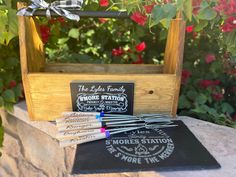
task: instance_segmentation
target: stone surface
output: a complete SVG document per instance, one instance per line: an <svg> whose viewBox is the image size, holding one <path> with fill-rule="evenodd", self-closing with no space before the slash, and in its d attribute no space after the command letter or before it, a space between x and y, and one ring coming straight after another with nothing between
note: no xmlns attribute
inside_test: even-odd
<svg viewBox="0 0 236 177"><path fill-rule="evenodd" d="M13 116L7 115L4 121L5 129L6 130L4 142L3 155L0 159L0 177L70 177L76 177L77 175L69 175L74 161L75 150L76 150L75 146L62 149L58 147L58 143L55 139L56 133L56 126L51 122L46 122L30 121L26 109L25 103L23 102L15 106L15 110ZM119 173L96 174L78 175L83 177L162 177L236 177L236 130L231 128L217 125L188 117L179 117L190 129L200 141L217 160L221 164L222 168L217 170L185 171L163 172L158 173L156 172Z"/></svg>
<svg viewBox="0 0 236 177"><path fill-rule="evenodd" d="M20 123L22 124L17 124L17 131L19 135L20 139L22 143L24 154L26 159L40 169L43 169L45 173L49 176L55 176L60 177L66 171L65 166L64 157L64 149L60 148L58 142L54 139L42 132L24 123Z"/></svg>

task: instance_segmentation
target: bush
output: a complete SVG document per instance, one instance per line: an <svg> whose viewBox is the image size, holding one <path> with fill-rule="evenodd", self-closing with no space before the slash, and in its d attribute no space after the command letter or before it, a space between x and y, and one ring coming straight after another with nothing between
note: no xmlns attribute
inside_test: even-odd
<svg viewBox="0 0 236 177"><path fill-rule="evenodd" d="M113 1L101 0L85 0L83 10L127 10L131 15L131 19L122 20L108 19L82 19L79 23L75 23L62 18L54 18L50 20L43 18L38 19L41 24L40 29L48 57L48 62L68 62L91 63L120 63L137 64L146 63L163 64L164 47L170 20L175 17L177 11L183 12L183 16L188 22L186 30L187 34L186 41L184 59L184 68L182 76L182 86L179 104L179 114L184 115L192 115L198 118L229 126L235 127L236 112L235 107L236 100L235 96L236 84L235 74L236 52L236 4L234 0L216 0L212 1L202 0L155 1L157 0L142 1L132 0L128 1L122 0ZM7 95L11 95L9 100L4 102L5 107L17 101L20 92L14 92L9 86L10 81L14 80L18 82L18 74L2 80L5 89L10 90ZM11 47L15 40L11 40L15 35L9 26L15 23L4 20L4 27L8 27L7 37L5 36L4 41L0 36L4 49L11 51ZM1 18L11 17L12 12L9 1L3 0L7 5L5 10L0 12ZM6 73L12 73L12 70L20 70L15 59L11 69L4 69ZM1 95L6 92L6 90L2 90ZM12 58L12 56L7 56L4 61L8 58Z"/></svg>

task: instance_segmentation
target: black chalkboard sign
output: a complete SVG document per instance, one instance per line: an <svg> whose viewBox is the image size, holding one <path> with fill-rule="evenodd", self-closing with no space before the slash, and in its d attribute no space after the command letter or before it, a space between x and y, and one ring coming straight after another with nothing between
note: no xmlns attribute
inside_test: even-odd
<svg viewBox="0 0 236 177"><path fill-rule="evenodd" d="M102 112L116 114L126 114L133 115L134 89L134 83L108 82L86 82L72 81L71 84L71 89L72 101L73 111L88 112Z"/></svg>
<svg viewBox="0 0 236 177"><path fill-rule="evenodd" d="M82 173L88 173L90 174L99 173L130 172L135 171L163 171L186 170L192 170L215 169L220 168L220 166L216 160L198 140L187 127L183 122L178 120L173 122L178 125L177 127L158 129L142 129L114 135L107 139L92 142L78 145L72 173L75 174Z"/></svg>

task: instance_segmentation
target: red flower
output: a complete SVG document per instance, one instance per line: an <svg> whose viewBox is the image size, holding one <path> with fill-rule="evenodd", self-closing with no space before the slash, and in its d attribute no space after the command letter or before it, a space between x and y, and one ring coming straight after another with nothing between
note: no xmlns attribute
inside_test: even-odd
<svg viewBox="0 0 236 177"><path fill-rule="evenodd" d="M218 4L219 5L215 6L215 10L226 15L231 15L235 13L236 13L236 1L234 0L219 0L218 3Z"/></svg>
<svg viewBox="0 0 236 177"><path fill-rule="evenodd" d="M236 121L236 116L235 114L232 118L233 121Z"/></svg>
<svg viewBox="0 0 236 177"><path fill-rule="evenodd" d="M212 96L215 101L219 101L223 99L224 95L220 93L213 93Z"/></svg>
<svg viewBox="0 0 236 177"><path fill-rule="evenodd" d="M139 59L134 62L131 63L133 64L143 64L144 62L143 63L143 59L141 55L142 54L137 55L138 58Z"/></svg>
<svg viewBox="0 0 236 177"><path fill-rule="evenodd" d="M105 7L109 6L109 0L100 0L99 4L100 4L101 7Z"/></svg>
<svg viewBox="0 0 236 177"><path fill-rule="evenodd" d="M200 7L202 0L193 0L192 2L193 10L193 14L196 15L197 15L199 10L200 10Z"/></svg>
<svg viewBox="0 0 236 177"><path fill-rule="evenodd" d="M232 16L230 16L224 23L221 27L223 33L224 32L232 32L235 28L236 30L236 17Z"/></svg>
<svg viewBox="0 0 236 177"><path fill-rule="evenodd" d="M99 18L99 21L102 23L104 23L108 21L108 19L106 18Z"/></svg>
<svg viewBox="0 0 236 177"><path fill-rule="evenodd" d="M56 18L51 18L49 22L50 24L54 24L58 22L61 23L62 26L65 22L65 19L62 17L58 17Z"/></svg>
<svg viewBox="0 0 236 177"><path fill-rule="evenodd" d="M214 80L216 81L212 81L213 86L216 86L221 84L221 81L219 80Z"/></svg>
<svg viewBox="0 0 236 177"><path fill-rule="evenodd" d="M235 75L236 73L236 69L231 69L233 70L229 70L228 73L228 74L233 75Z"/></svg>
<svg viewBox="0 0 236 177"><path fill-rule="evenodd" d="M137 23L142 26L144 26L145 25L147 20L147 16L139 12L134 12L131 16L130 18Z"/></svg>
<svg viewBox="0 0 236 177"><path fill-rule="evenodd" d="M235 93L236 93L236 86L235 86L231 88L230 91L230 92Z"/></svg>
<svg viewBox="0 0 236 177"><path fill-rule="evenodd" d="M205 61L206 65L207 64L211 63L216 60L216 58L214 54L208 54L207 56L206 54Z"/></svg>
<svg viewBox="0 0 236 177"><path fill-rule="evenodd" d="M191 78L192 73L191 72L187 70L183 70L182 73L181 83L183 84L187 84L186 83L189 78L190 76Z"/></svg>
<svg viewBox="0 0 236 177"><path fill-rule="evenodd" d="M41 25L40 28L41 35L43 43L46 44L48 41L50 33L50 27L46 25Z"/></svg>
<svg viewBox="0 0 236 177"><path fill-rule="evenodd" d="M189 33L193 32L194 26L192 24L191 26L187 26L186 28L186 32Z"/></svg>
<svg viewBox="0 0 236 177"><path fill-rule="evenodd" d="M156 4L151 4L153 5L145 5L144 8L147 14L150 14L152 11L155 5Z"/></svg>
<svg viewBox="0 0 236 177"><path fill-rule="evenodd" d="M139 43L141 44L136 45L136 47L135 47L138 52L141 52L145 50L146 48L146 43L144 42Z"/></svg>
<svg viewBox="0 0 236 177"><path fill-rule="evenodd" d="M9 86L9 88L12 88L17 86L17 84L15 80L11 80L13 81L10 81Z"/></svg>
<svg viewBox="0 0 236 177"><path fill-rule="evenodd" d="M122 47L118 47L120 48L114 49L112 51L112 55L115 56L120 56L124 54L124 51Z"/></svg>
<svg viewBox="0 0 236 177"><path fill-rule="evenodd" d="M219 85L221 82L220 80L214 80L216 81L210 80L203 80L199 81L199 86L202 88L206 89L206 88Z"/></svg>

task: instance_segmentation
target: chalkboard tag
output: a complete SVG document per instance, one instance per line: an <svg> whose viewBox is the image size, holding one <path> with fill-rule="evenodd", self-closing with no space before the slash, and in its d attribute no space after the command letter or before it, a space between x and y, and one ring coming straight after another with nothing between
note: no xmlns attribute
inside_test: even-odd
<svg viewBox="0 0 236 177"><path fill-rule="evenodd" d="M70 85L71 89L72 103L73 111L88 112L100 112L102 111L106 113L119 114L126 114L133 115L134 95L134 83L112 82L88 82L72 81Z"/></svg>

